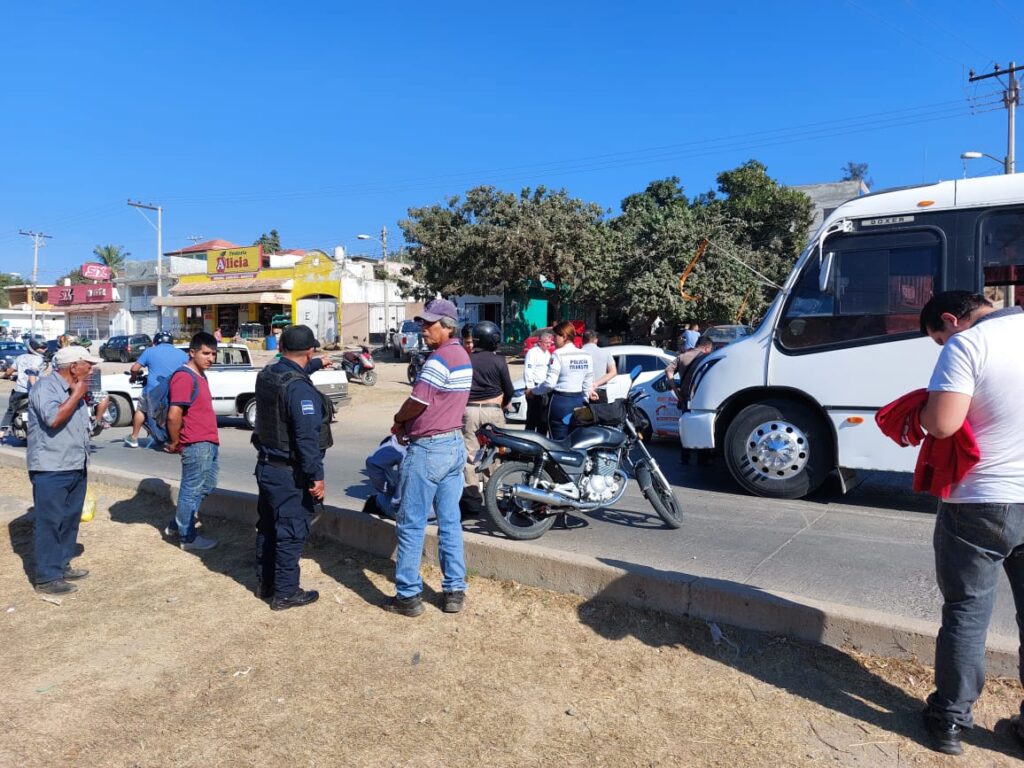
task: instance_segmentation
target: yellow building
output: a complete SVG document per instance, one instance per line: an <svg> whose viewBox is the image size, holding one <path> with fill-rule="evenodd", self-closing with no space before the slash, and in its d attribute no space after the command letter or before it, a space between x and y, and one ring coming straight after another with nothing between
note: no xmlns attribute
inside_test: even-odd
<svg viewBox="0 0 1024 768"><path fill-rule="evenodd" d="M258 338L271 334L272 326L288 323L308 325L324 344L337 343L340 334L341 266L321 250L291 251L264 257L260 246L211 250L188 255L201 262L205 256L206 270L181 275L167 296L152 301L157 306L179 308L179 316L176 330L183 336L203 330L213 333L219 327L224 336Z"/></svg>

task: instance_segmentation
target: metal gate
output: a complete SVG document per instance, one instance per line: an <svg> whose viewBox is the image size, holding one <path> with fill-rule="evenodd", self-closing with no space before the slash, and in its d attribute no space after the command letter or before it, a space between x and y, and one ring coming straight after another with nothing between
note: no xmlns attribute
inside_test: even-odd
<svg viewBox="0 0 1024 768"><path fill-rule="evenodd" d="M139 334L146 334L152 337L157 331L157 326L158 312L137 312L133 313L134 327L134 333Z"/></svg>
<svg viewBox="0 0 1024 768"><path fill-rule="evenodd" d="M297 315L296 324L306 325L312 329L317 339L323 344L335 344L338 339L337 314L337 301L333 297L304 297L297 301Z"/></svg>
<svg viewBox="0 0 1024 768"><path fill-rule="evenodd" d="M398 329L406 318L406 308L404 303L389 304L388 309L389 321L385 324L384 315L384 304L371 304L368 308L369 333L383 335L389 328Z"/></svg>

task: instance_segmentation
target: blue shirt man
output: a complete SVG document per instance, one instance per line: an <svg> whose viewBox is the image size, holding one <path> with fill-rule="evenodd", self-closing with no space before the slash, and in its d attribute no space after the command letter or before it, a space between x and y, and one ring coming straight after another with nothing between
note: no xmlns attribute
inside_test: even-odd
<svg viewBox="0 0 1024 768"><path fill-rule="evenodd" d="M140 375L145 367L147 375L142 394L137 404L137 409L133 415L131 435L124 439L124 444L131 448L139 448L138 438L145 421L149 409L147 399L150 392L162 381L166 379L182 366L188 363L188 353L173 346L173 340L170 334L162 332L156 335L154 346L147 348L132 366L129 372L134 376Z"/></svg>

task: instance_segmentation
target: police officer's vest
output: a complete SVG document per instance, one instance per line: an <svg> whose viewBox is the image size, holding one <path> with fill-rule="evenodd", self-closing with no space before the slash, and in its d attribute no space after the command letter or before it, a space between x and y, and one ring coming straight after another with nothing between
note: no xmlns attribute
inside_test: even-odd
<svg viewBox="0 0 1024 768"><path fill-rule="evenodd" d="M261 370L256 379L256 435L259 446L287 453L291 452L293 447L292 433L288 418L287 387L296 380L304 380L312 384L310 377L304 372L292 369L281 372L273 371L274 365L268 365ZM320 392L314 388L320 399L322 419L319 434L319 447L322 452L332 446L333 442L330 426L332 408L328 399Z"/></svg>

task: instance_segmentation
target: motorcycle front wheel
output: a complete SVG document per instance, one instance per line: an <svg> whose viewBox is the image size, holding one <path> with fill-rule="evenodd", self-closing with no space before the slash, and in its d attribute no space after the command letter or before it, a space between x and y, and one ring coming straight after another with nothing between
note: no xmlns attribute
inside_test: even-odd
<svg viewBox="0 0 1024 768"><path fill-rule="evenodd" d="M484 502L489 518L502 533L515 540L529 540L538 538L551 528L555 521L556 515L548 513L544 505L515 497L511 492L511 487L518 484L529 484L534 474L533 465L523 462L505 462L494 472L484 489ZM544 470L540 470L540 480L550 481L550 475Z"/></svg>
<svg viewBox="0 0 1024 768"><path fill-rule="evenodd" d="M636 479L645 497L667 526L672 529L678 529L682 524L682 511L674 492L671 487L662 482L660 472L654 472L648 461L644 460L637 464L635 468Z"/></svg>
<svg viewBox="0 0 1024 768"><path fill-rule="evenodd" d="M407 380L410 385L414 384L418 375L418 369L415 365L411 364L407 367Z"/></svg>
<svg viewBox="0 0 1024 768"><path fill-rule="evenodd" d="M360 376L361 383L366 386L374 386L377 380L377 374L373 369L364 371Z"/></svg>

